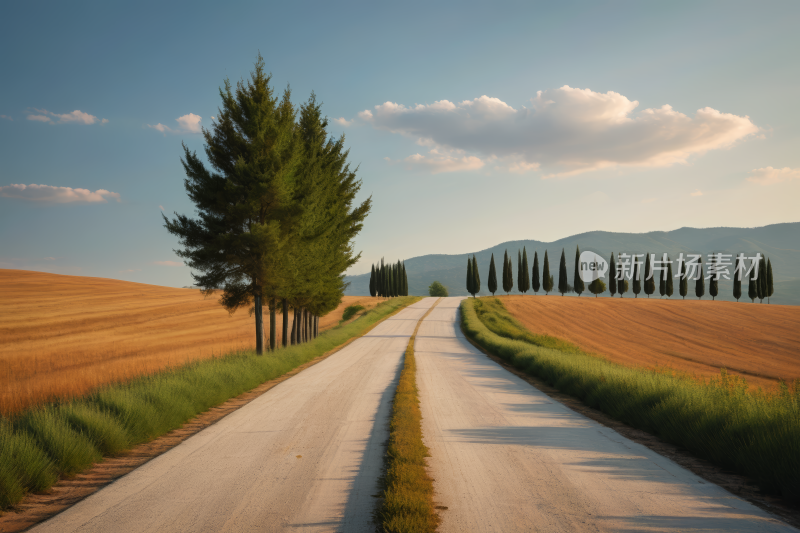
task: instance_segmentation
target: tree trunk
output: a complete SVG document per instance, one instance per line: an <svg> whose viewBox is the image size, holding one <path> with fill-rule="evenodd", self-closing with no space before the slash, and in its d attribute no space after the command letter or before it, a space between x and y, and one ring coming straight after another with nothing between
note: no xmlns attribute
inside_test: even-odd
<svg viewBox="0 0 800 533"><path fill-rule="evenodd" d="M255 320L256 332L256 352L258 356L263 354L263 344L264 339L263 330L263 319L262 310L261 295L254 295Z"/></svg>
<svg viewBox="0 0 800 533"><path fill-rule="evenodd" d="M315 338L318 337L319 333L319 316L316 316L315 319Z"/></svg>
<svg viewBox="0 0 800 533"><path fill-rule="evenodd" d="M270 310L270 351L275 351L277 346L276 339L276 314L277 310L276 307L277 303L274 297L270 302L269 308Z"/></svg>
<svg viewBox="0 0 800 533"><path fill-rule="evenodd" d="M294 309L293 337L292 341L295 345L300 343L300 321L299 308Z"/></svg>
<svg viewBox="0 0 800 533"><path fill-rule="evenodd" d="M291 330L290 339L290 343L292 346L296 344L296 340L297 318L297 310L293 309L292 327Z"/></svg>
<svg viewBox="0 0 800 533"><path fill-rule="evenodd" d="M285 298L282 301L282 310L283 314L282 321L282 344L284 348L288 346L289 340L289 309L288 302Z"/></svg>

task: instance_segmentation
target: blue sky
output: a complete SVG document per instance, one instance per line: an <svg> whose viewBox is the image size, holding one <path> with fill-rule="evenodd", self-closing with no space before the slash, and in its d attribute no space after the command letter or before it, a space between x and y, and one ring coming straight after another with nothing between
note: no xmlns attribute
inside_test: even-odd
<svg viewBox="0 0 800 533"><path fill-rule="evenodd" d="M211 127L223 80L247 77L260 50L278 91L290 83L296 104L315 91L336 135L343 133L363 183L362 198L372 194L374 208L356 242L364 257L351 273L361 273L382 256L392 260L425 254L473 252L507 240L527 238L548 241L591 230L639 232L683 227L752 226L798 221L800 190L800 71L797 2L760 2L372 3L231 2L225 3L115 3L7 2L0 5L0 73L0 266L180 286L192 284L189 271L172 252L178 242L164 230L160 212L193 212L183 188L180 142L202 153L201 127Z"/></svg>

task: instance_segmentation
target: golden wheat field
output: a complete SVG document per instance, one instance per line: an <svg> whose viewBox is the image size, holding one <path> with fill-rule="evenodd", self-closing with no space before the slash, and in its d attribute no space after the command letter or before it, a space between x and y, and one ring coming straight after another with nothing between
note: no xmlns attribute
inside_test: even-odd
<svg viewBox="0 0 800 533"><path fill-rule="evenodd" d="M773 305L745 302L643 298L624 298L562 297L552 296L500 296L501 300L510 313L534 333L546 334L573 342L585 350L626 366L669 369L685 374L706 378L719 375L720 367L743 376L752 386L773 389L781 379L790 382L800 377L800 306Z"/></svg>
<svg viewBox="0 0 800 533"><path fill-rule="evenodd" d="M0 309L0 414L8 415L45 401L82 395L103 384L120 381L191 361L256 347L254 320L244 308L230 316L213 295L205 299L198 289L179 289L100 278L60 275L28 271L0 269L0 286L2 290ZM371 309L383 298L345 297L338 309L319 320L321 332L338 324L347 305L358 304Z"/></svg>

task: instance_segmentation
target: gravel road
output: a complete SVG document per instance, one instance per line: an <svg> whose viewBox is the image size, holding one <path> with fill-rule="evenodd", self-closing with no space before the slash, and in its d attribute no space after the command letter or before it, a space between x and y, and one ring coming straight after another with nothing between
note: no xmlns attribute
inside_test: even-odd
<svg viewBox="0 0 800 533"><path fill-rule="evenodd" d="M371 521L383 460L391 402L407 343L419 319L437 299L428 297L390 318L337 353L280 384L222 420L79 503L35 528L35 532L207 532L284 531L373 531Z"/></svg>
<svg viewBox="0 0 800 533"><path fill-rule="evenodd" d="M660 455L571 410L494 363L465 340L458 326L458 306L462 298L448 298L439 303L422 324L415 343L424 438L430 449L429 467L435 481L436 503L447 508L441 511L441 532L582 531L660 531L681 532L712 531L794 532L798 531L751 504L704 480Z"/></svg>

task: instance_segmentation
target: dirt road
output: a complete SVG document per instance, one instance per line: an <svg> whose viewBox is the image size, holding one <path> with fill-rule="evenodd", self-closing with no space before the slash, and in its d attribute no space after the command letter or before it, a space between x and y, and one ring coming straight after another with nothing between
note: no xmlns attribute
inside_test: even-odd
<svg viewBox="0 0 800 533"><path fill-rule="evenodd" d="M669 460L558 403L490 360L465 340L457 325L459 297L442 300L420 327L415 346L425 442L430 449L429 465L435 482L436 503L448 509L442 511L441 532L578 531L747 531L784 532L797 531L747 502L703 480Z"/></svg>
<svg viewBox="0 0 800 533"><path fill-rule="evenodd" d="M390 406L406 345L419 319L437 299L427 298L389 318L339 352L281 384L214 425L34 529L38 532L135 532L350 531L373 531L372 517L388 432Z"/></svg>

